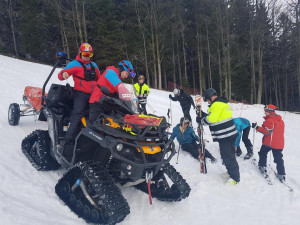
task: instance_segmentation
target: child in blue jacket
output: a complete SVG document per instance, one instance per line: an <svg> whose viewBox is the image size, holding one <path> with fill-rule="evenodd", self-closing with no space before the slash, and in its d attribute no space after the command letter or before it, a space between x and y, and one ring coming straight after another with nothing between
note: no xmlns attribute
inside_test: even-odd
<svg viewBox="0 0 300 225"><path fill-rule="evenodd" d="M253 155L253 146L251 142L248 137L249 135L250 128L251 128L249 120L248 120L244 118L234 118L233 120L236 126L238 133L239 136L237 138L235 142L235 145L236 155L239 156L243 153L242 152L240 148L240 141L242 136L242 140L247 150L247 153L244 158L245 160L250 159Z"/></svg>
<svg viewBox="0 0 300 225"><path fill-rule="evenodd" d="M189 120L183 117L182 117L180 121L180 124L178 124L173 128L173 132L171 135L170 140L174 140L176 137L179 144L183 150L189 152L194 158L199 159L199 152L198 150L201 146L196 143L196 141L200 141L198 136L195 133L192 127L189 126ZM205 157L209 158L213 164L217 161L216 160L210 153L206 148L205 151Z"/></svg>

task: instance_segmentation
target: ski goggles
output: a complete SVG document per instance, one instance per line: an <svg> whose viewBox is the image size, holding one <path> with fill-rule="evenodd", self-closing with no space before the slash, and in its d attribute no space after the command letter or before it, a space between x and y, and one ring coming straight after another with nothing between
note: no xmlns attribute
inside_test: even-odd
<svg viewBox="0 0 300 225"><path fill-rule="evenodd" d="M131 78L133 78L137 75L136 74L124 61L121 61L122 65L128 70Z"/></svg>
<svg viewBox="0 0 300 225"><path fill-rule="evenodd" d="M265 105L264 110L267 111L275 112L275 109L273 108L271 108L267 105Z"/></svg>
<svg viewBox="0 0 300 225"><path fill-rule="evenodd" d="M89 57L89 58L93 57L93 53L91 52L81 52L82 56L85 57Z"/></svg>

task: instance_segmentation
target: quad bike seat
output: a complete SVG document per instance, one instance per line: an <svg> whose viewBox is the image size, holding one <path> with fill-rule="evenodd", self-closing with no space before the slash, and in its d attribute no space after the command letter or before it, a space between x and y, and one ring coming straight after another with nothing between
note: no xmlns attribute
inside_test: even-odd
<svg viewBox="0 0 300 225"><path fill-rule="evenodd" d="M58 112L59 114L59 112L63 113L66 110L70 111L72 108L73 101L72 103L73 97L73 88L68 84L66 85L52 84L49 90L48 95L46 99L46 106Z"/></svg>

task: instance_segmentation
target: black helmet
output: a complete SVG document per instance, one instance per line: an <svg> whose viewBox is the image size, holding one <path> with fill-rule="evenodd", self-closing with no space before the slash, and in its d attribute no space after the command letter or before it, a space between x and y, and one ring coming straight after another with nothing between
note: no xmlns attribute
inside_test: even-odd
<svg viewBox="0 0 300 225"><path fill-rule="evenodd" d="M190 121L186 118L182 117L180 120L180 124L182 127L184 122L189 123Z"/></svg>
<svg viewBox="0 0 300 225"><path fill-rule="evenodd" d="M212 96L216 96L217 94L216 90L212 88L208 88L204 93L204 101L211 100Z"/></svg>

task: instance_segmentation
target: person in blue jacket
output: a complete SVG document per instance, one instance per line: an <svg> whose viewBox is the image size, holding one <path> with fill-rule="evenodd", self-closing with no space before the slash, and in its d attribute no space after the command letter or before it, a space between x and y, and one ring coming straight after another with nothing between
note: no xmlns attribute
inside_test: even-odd
<svg viewBox="0 0 300 225"><path fill-rule="evenodd" d="M180 120L180 123L176 125L173 129L173 133L171 135L169 139L174 140L176 137L178 142L181 146L182 150L189 152L193 157L199 160L199 153L198 149L202 146L201 145L196 143L196 141L200 141L198 136L195 133L192 127L189 126L190 121L186 118L182 117ZM206 148L205 151L205 157L209 158L211 160L211 164L216 162L216 160Z"/></svg>
<svg viewBox="0 0 300 225"><path fill-rule="evenodd" d="M248 137L251 126L249 120L242 118L238 117L240 118L234 118L233 120L236 126L238 133L239 136L237 138L234 145L235 147L237 157L238 155L239 157L242 153L240 146L240 142L241 138L247 150L247 153L244 158L245 160L250 159L253 155L253 146L251 142Z"/></svg>

